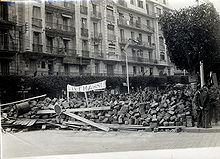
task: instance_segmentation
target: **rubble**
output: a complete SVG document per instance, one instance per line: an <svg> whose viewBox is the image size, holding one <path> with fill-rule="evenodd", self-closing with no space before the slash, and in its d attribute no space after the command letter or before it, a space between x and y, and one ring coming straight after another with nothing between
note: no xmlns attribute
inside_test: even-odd
<svg viewBox="0 0 220 159"><path fill-rule="evenodd" d="M191 96L184 94L184 91L180 90L158 91L153 91L145 90L141 92L134 92L129 95L124 95L120 94L104 96L105 97L95 97L91 96L89 99L88 106L83 98L74 97L68 102L64 99L59 99L55 98L51 99L47 97L27 101L15 104L7 105L2 106L2 126L4 130L10 131L26 129L32 130L35 129L55 129L53 128L76 130L93 130L100 129L105 131L122 129L131 130L147 130L151 129L155 132L166 129L173 129L177 131L183 126L187 126L189 127L193 126L193 122L191 113L192 111L191 100Z"/></svg>

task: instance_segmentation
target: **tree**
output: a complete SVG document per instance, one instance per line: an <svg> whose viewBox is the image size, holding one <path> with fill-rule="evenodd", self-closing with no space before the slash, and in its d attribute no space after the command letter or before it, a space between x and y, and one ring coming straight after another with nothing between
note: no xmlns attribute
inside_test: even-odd
<svg viewBox="0 0 220 159"><path fill-rule="evenodd" d="M219 36L220 26L220 21L219 16L216 10L213 5L209 3L210 4L201 4L200 6L185 8L178 11L176 10L166 12L160 17L160 21L161 27L165 38L168 51L171 61L181 70L185 69L190 73L194 72L198 72L199 68L199 61L203 61L205 70L207 72L212 70L212 63L217 59L220 42Z"/></svg>

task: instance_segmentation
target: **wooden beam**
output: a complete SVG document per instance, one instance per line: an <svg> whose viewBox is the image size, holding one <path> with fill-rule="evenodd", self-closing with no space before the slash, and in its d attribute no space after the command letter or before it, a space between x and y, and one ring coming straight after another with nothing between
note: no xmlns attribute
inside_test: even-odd
<svg viewBox="0 0 220 159"><path fill-rule="evenodd" d="M64 112L62 113L68 116L81 121L88 124L98 128L105 131L109 131L109 127L107 127L103 125L96 123L85 118L79 116L75 114L67 112Z"/></svg>
<svg viewBox="0 0 220 159"><path fill-rule="evenodd" d="M9 103L1 104L0 107L5 106L6 106L19 103L25 102L31 100L40 98L45 97L46 97L46 94L38 96L30 98L29 98L22 100L17 101Z"/></svg>
<svg viewBox="0 0 220 159"><path fill-rule="evenodd" d="M110 110L110 106L108 107L98 107L84 108L69 109L64 110L66 111L64 112L71 113L77 112L90 111L97 111L106 110ZM39 114L53 114L56 112L53 110L40 110L36 113Z"/></svg>

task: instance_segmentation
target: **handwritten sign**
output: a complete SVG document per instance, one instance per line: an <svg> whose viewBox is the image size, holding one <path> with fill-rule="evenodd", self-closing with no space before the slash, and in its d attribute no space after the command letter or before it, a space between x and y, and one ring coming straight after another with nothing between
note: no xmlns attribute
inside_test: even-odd
<svg viewBox="0 0 220 159"><path fill-rule="evenodd" d="M106 88L106 80L96 83L85 85L77 86L73 86L68 84L67 87L67 92L87 92L95 90L98 90Z"/></svg>

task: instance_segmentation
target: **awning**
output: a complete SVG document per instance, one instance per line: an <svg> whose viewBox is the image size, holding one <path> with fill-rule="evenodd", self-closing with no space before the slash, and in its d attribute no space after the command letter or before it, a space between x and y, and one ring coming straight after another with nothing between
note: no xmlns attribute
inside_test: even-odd
<svg viewBox="0 0 220 159"><path fill-rule="evenodd" d="M62 14L63 17L70 18L71 20L72 16L64 14Z"/></svg>

